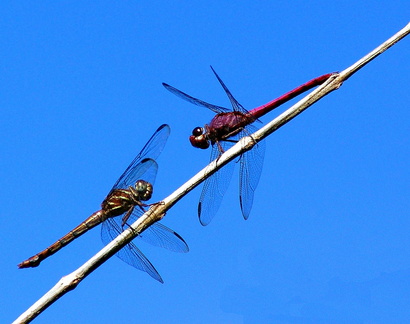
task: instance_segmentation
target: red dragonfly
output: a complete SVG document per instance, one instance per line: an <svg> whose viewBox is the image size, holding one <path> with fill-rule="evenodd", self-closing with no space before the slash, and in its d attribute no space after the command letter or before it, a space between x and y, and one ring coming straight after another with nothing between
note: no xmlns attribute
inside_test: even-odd
<svg viewBox="0 0 410 324"><path fill-rule="evenodd" d="M204 127L195 127L189 139L192 145L197 148L206 149L212 144L211 162L217 158L241 138L254 132L258 129L251 124L270 111L306 91L321 84L329 78L333 73L326 74L311 80L268 103L248 111L236 100L211 65L212 70L231 102L232 110L220 106L214 105L193 97L165 83L162 85L168 90L179 97L195 105L207 108L218 114ZM240 206L244 220L248 219L253 204L254 194L260 178L264 158L265 144L262 140L252 149L242 154L239 160L240 164ZM219 208L224 194L232 177L235 164L231 163L224 166L205 181L198 206L198 213L201 224L205 225L209 224Z"/></svg>
<svg viewBox="0 0 410 324"><path fill-rule="evenodd" d="M124 226L132 223L144 213L144 207L150 206L142 202L147 201L152 197L154 183L158 169L158 165L155 160L162 151L170 133L170 127L164 123L156 131L144 147L127 168L117 181L101 205L101 210L96 212L75 228L46 249L18 265L19 268L37 267L45 259L55 253L75 239L82 235L90 229L102 223L101 233L102 241L107 244L121 233ZM188 252L189 248L181 236L167 227L159 223L155 223L138 236L152 245L163 247L176 252ZM155 268L134 243L130 242L115 255L132 266L147 273L152 277L162 283L162 278Z"/></svg>

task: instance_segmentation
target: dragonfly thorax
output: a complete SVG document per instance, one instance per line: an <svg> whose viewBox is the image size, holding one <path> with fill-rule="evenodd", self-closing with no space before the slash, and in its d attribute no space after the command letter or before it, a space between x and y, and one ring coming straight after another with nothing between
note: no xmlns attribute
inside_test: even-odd
<svg viewBox="0 0 410 324"><path fill-rule="evenodd" d="M137 180L134 186L129 186L128 189L116 189L111 191L102 204L102 208L108 217L113 217L121 215L128 211L136 205L142 205L141 201L146 201L150 199L153 193L153 186L149 182L142 180Z"/></svg>

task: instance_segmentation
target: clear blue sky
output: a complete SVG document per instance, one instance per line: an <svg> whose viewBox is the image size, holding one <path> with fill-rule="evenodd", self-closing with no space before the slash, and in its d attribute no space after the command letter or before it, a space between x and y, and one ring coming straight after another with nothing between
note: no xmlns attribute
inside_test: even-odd
<svg viewBox="0 0 410 324"><path fill-rule="evenodd" d="M216 105L229 106L228 100L208 66L212 65L241 104L249 110L322 73L343 70L405 26L409 19L409 1L366 2L348 1L205 1L100 1L96 4L77 2L1 2L0 50L1 229L0 323L11 322L64 276L78 267L102 247L98 227L33 269L17 270L18 263L48 246L96 210L115 181L161 123L171 124L171 136L160 158L154 200L164 198L208 163L209 152L192 148L187 140L192 128L210 122L212 112L190 105L166 91L160 83L165 82ZM243 221L239 208L237 170L219 212L209 227L200 226L196 212L200 189L194 190L169 212L162 222L181 234L190 246L189 254L177 254L136 242L164 278L163 285L114 257L36 319L36 323L404 323L410 322L410 171L410 90L410 37L391 48L330 95L268 138L264 167L249 221ZM288 105L261 118L266 124Z"/></svg>

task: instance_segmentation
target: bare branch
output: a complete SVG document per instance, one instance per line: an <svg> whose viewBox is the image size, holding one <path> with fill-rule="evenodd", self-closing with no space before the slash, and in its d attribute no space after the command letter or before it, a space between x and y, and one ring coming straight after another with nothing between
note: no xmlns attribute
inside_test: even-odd
<svg viewBox="0 0 410 324"><path fill-rule="evenodd" d="M343 82L376 57L410 33L410 23L395 35L364 57L345 70L337 74L332 75L326 82L272 121L258 131L251 135L243 138L235 145L227 151L218 159L212 162L170 195L160 203L153 206L130 227L83 265L72 273L64 277L49 291L18 318L14 323L26 323L30 322L53 303L69 291L75 289L78 284L94 270L117 252L149 226L163 218L166 212L184 196L193 189L223 166L246 151L251 149L259 141L263 139L288 122L329 93L339 88Z"/></svg>

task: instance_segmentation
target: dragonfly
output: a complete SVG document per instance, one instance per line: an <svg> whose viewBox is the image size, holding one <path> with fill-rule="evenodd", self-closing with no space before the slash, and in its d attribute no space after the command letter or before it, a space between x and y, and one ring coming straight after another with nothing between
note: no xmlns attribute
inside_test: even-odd
<svg viewBox="0 0 410 324"><path fill-rule="evenodd" d="M210 162L217 159L221 154L232 146L241 138L254 133L257 129L252 123L259 122L259 118L272 110L302 93L325 82L333 73L326 74L313 79L305 83L277 98L265 104L248 111L237 101L216 72L211 66L212 71L223 88L230 101L232 108L230 109L209 103L191 96L166 83L162 85L173 94L197 106L204 107L216 113L211 122L203 127L195 127L189 138L191 145L197 148L206 149L212 146ZM264 158L265 144L262 140L252 149L242 154L239 159L240 168L239 185L241 210L244 220L248 219L253 204L254 194L260 179ZM229 163L205 180L198 206L198 213L201 224L205 226L209 224L218 210L233 174L234 164Z"/></svg>
<svg viewBox="0 0 410 324"><path fill-rule="evenodd" d="M150 199L153 193L153 186L159 166L155 160L162 151L170 133L170 127L166 124L162 124L155 132L140 152L126 169L116 182L101 205L101 209L95 212L83 222L49 247L19 264L19 268L37 267L41 262L92 228L102 223L101 232L102 241L107 244L119 235L127 225L132 223L145 212L145 207L151 206L144 203ZM157 222L153 224L137 236L155 246L163 247L175 252L189 252L188 246L182 237L171 229ZM155 268L134 243L130 242L116 254L121 260L138 269L145 272L158 281L163 283L163 279Z"/></svg>

